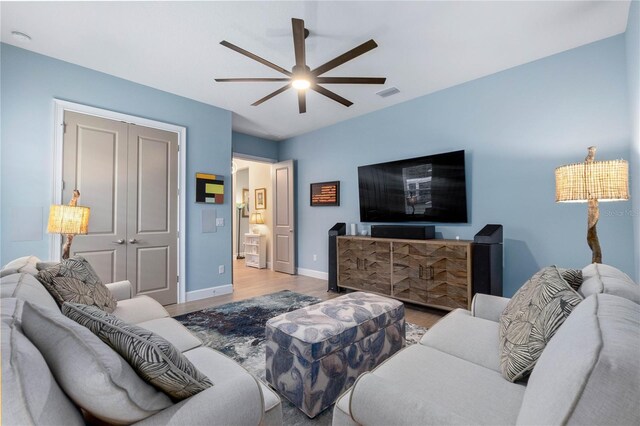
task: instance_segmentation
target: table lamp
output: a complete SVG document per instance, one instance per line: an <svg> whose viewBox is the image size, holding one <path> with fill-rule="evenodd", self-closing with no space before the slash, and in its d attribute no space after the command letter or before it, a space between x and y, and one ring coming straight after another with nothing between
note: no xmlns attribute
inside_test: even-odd
<svg viewBox="0 0 640 426"><path fill-rule="evenodd" d="M592 263L602 263L602 255L596 228L599 217L599 201L605 202L612 201L623 201L629 199L628 182L628 162L624 160L595 161L596 147L588 147L588 154L584 163L578 163L566 165L556 168L555 172L556 182L556 202L588 202L588 219L587 242L592 251Z"/></svg>
<svg viewBox="0 0 640 426"><path fill-rule="evenodd" d="M265 223L261 213L257 212L255 213L251 213L249 223L255 225L259 224L263 224ZM259 234L257 226L252 229L252 233L257 234Z"/></svg>
<svg viewBox="0 0 640 426"><path fill-rule="evenodd" d="M66 240L63 249L62 259L68 259L72 242L75 235L82 234L87 234L90 211L90 207L77 206L77 201L80 195L79 191L74 190L72 199L68 205L51 205L50 210L47 229L48 233L66 234Z"/></svg>

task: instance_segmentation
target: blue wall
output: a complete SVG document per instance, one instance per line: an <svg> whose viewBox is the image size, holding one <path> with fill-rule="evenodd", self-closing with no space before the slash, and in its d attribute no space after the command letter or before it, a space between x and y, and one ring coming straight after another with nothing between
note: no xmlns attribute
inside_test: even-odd
<svg viewBox="0 0 640 426"><path fill-rule="evenodd" d="M297 192L298 266L305 269L327 271L327 231L335 222L359 223L357 166L461 149L466 150L468 196L470 204L470 223L461 225L437 225L436 230L445 238L471 239L486 223L502 223L505 228L505 295L510 296L539 268L553 263L567 267L582 267L591 261L591 253L586 243L586 204L555 204L554 170L557 166L584 160L589 145L597 145L599 159L629 158L630 128L626 80L625 37L620 35L527 64L281 142L279 159L297 159ZM605 261L631 273L634 267L632 218L617 213L631 207L628 203L602 204L598 228ZM314 181L341 180L341 207L309 207L309 184Z"/></svg>
<svg viewBox="0 0 640 426"><path fill-rule="evenodd" d="M243 154L249 156L277 160L278 158L278 142L249 135L237 132L232 132L232 147L233 153Z"/></svg>
<svg viewBox="0 0 640 426"><path fill-rule="evenodd" d="M33 241L14 242L10 230L20 224L12 222L16 211L24 206L42 210L45 221L52 196L52 156L54 121L54 98L60 99L187 127L187 208L186 251L187 291L222 285L231 283L231 196L226 197L224 205L216 206L217 216L225 219L225 227L218 228L216 233L201 234L200 217L203 205L194 203L195 172L210 172L222 174L230 183L231 137L231 113L228 111L34 53L1 43L1 177L1 249L0 258L2 264L16 257L31 254L48 260L48 236L43 228L34 232L42 237ZM217 271L217 265L225 265L225 274L219 275Z"/></svg>
<svg viewBox="0 0 640 426"><path fill-rule="evenodd" d="M631 142L630 169L632 209L628 210L633 218L634 226L635 258L635 280L640 283L640 121L640 23L640 2L636 0L631 2L627 28L625 35L626 46L628 87L632 135Z"/></svg>

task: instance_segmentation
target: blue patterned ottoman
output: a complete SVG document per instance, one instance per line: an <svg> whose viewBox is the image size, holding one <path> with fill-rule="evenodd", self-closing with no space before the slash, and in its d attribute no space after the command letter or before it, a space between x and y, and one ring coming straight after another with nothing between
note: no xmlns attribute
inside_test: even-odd
<svg viewBox="0 0 640 426"><path fill-rule="evenodd" d="M399 301L363 292L355 292L271 318L266 325L266 379L283 395L308 416L312 418L335 402L339 395L351 386L359 375L374 368L404 346L405 334L404 305Z"/></svg>

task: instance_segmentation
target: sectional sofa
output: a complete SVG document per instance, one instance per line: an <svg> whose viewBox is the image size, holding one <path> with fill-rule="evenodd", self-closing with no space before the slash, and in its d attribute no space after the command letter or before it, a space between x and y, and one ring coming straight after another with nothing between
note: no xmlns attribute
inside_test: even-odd
<svg viewBox="0 0 640 426"><path fill-rule="evenodd" d="M577 305L547 344L527 381L510 382L501 375L499 344L499 319L510 299L479 294L475 296L471 310L454 310L428 331L419 343L403 349L371 372L361 375L352 388L339 398L334 409L333 426L376 425L483 425L562 425L567 424L590 425L640 425L640 287L623 273L608 265L592 264L582 269L583 283L577 291L585 299Z"/></svg>
<svg viewBox="0 0 640 426"><path fill-rule="evenodd" d="M129 281L107 284L108 288L118 301L113 314L126 322L154 332L169 341L201 372L213 382L213 386L177 403L139 378L129 365L115 352L88 330L63 315L53 298L35 277L39 260L32 255L10 262L0 271L2 368L2 424L7 425L84 425L87 419L114 424L175 425L208 425L215 424L282 425L282 410L279 396L234 361L219 352L203 346L201 341L178 322L172 319L160 304L146 296L132 297ZM42 334L55 335L53 348L40 350L32 341L33 337L43 338Z"/></svg>

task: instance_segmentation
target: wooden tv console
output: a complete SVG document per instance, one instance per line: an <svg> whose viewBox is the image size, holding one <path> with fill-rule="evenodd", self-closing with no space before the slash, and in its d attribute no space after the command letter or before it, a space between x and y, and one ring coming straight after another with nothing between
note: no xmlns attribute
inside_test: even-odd
<svg viewBox="0 0 640 426"><path fill-rule="evenodd" d="M354 236L338 236L337 241L337 287L380 294L404 301L447 310L458 308L470 309L472 296L471 265L471 241L434 239L430 240L417 240L378 238Z"/></svg>

